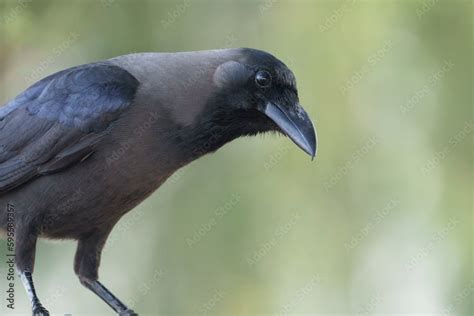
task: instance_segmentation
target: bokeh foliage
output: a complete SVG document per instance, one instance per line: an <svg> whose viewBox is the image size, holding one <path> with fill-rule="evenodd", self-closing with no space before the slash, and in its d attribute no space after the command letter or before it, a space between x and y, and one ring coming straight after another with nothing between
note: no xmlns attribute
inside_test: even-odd
<svg viewBox="0 0 474 316"><path fill-rule="evenodd" d="M298 80L301 102L316 122L320 142L319 155L313 163L286 139L272 135L238 140L213 155L197 161L179 172L156 193L128 215L113 232L102 260L101 281L143 315L163 315L358 314L374 315L411 313L473 315L473 130L473 2L457 0L339 1L283 0L242 1L237 0L123 1L0 0L0 105L38 79L63 68L132 52L151 51L183 51L233 47L253 47L273 52L293 69ZM54 314L110 315L108 307L79 284L71 267L76 244L69 242L39 242L35 274L39 296ZM17 307L13 315L30 313L26 295L17 280ZM0 314L7 313L2 295ZM0 241L0 253L3 257L4 241Z"/></svg>

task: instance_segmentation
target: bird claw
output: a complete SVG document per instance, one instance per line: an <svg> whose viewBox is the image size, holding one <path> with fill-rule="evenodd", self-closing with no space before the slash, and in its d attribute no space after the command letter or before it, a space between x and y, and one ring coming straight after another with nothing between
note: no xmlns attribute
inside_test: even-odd
<svg viewBox="0 0 474 316"><path fill-rule="evenodd" d="M119 313L119 316L137 316L139 315L132 310L130 309L128 309L124 311Z"/></svg>
<svg viewBox="0 0 474 316"><path fill-rule="evenodd" d="M33 307L33 316L48 316L50 315L48 311L40 304L38 304Z"/></svg>

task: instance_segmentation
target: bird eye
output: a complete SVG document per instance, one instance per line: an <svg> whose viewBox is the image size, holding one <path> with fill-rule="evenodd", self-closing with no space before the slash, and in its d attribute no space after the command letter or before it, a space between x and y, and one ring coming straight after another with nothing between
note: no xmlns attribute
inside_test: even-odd
<svg viewBox="0 0 474 316"><path fill-rule="evenodd" d="M272 79L271 74L267 71L258 71L256 75L255 80L258 86L262 87L263 88L267 88L271 85L272 81Z"/></svg>

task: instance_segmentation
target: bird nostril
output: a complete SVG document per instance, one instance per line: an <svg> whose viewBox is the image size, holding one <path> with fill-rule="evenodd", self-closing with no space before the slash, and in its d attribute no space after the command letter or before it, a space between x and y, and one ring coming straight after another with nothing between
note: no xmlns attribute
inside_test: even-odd
<svg viewBox="0 0 474 316"><path fill-rule="evenodd" d="M305 112L301 106L302 105L297 105L296 108L296 115L299 117L297 118L304 119L305 115L304 114Z"/></svg>

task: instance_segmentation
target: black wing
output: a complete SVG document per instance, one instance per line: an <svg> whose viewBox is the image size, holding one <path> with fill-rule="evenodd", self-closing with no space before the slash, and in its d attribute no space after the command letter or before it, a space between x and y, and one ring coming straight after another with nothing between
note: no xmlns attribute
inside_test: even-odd
<svg viewBox="0 0 474 316"><path fill-rule="evenodd" d="M79 162L93 152L94 146L106 132L109 125L115 120L131 105L139 83L132 75L125 70L109 63L104 62L85 65L65 70L45 78L29 88L5 106L0 108L0 194L17 187L35 177L55 172Z"/></svg>

